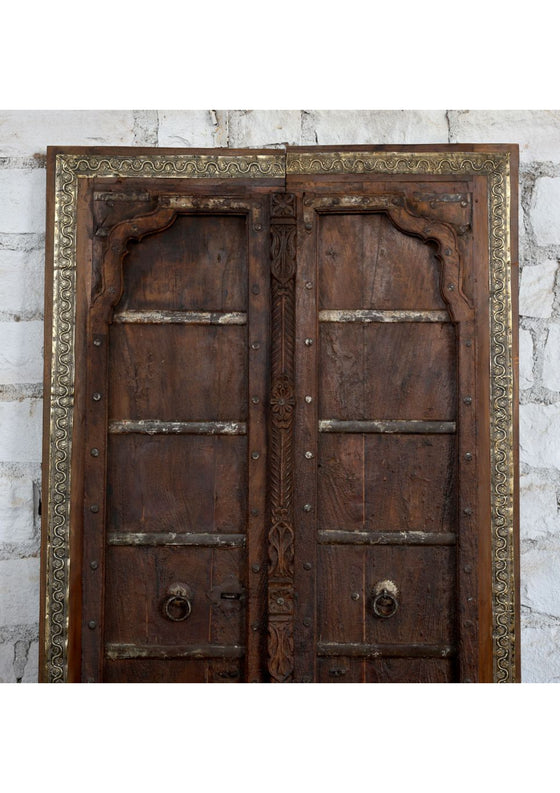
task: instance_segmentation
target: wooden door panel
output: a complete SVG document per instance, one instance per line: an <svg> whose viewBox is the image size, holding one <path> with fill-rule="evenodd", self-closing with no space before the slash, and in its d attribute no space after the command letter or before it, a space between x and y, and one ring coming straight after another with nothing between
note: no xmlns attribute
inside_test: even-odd
<svg viewBox="0 0 560 793"><path fill-rule="evenodd" d="M452 434L432 435L415 435L351 434L321 433L319 439L318 476L318 530L334 531L339 530L393 532L413 531L449 533L456 530L457 499L456 488L456 440Z"/></svg>
<svg viewBox="0 0 560 793"><path fill-rule="evenodd" d="M104 669L104 683L143 683L147 682L164 683L226 683L243 682L244 672L244 661L237 659L198 660L194 661L180 658L166 660L162 671L162 659L107 660Z"/></svg>
<svg viewBox="0 0 560 793"><path fill-rule="evenodd" d="M357 643L389 645L401 644L403 655L407 653L407 645L432 645L453 646L455 637L454 593L455 583L455 556L453 548L381 546L357 547L325 545L320 547L318 585L321 595L318 606L318 623L319 641L338 644ZM386 580L393 581L398 589L396 614L387 618L376 616L373 610L372 597L376 584Z"/></svg>
<svg viewBox="0 0 560 793"><path fill-rule="evenodd" d="M111 327L110 400L110 420L214 421L245 422L247 417L247 326L229 325L141 324L118 324Z"/></svg>
<svg viewBox="0 0 560 793"><path fill-rule="evenodd" d="M446 659L404 659L388 658L368 659L364 660L346 657L319 658L317 674L319 683L386 683L390 681L394 683L449 683L456 681L455 661Z"/></svg>
<svg viewBox="0 0 560 793"><path fill-rule="evenodd" d="M365 683L384 683L388 681L396 683L451 683L456 682L457 678L456 662L452 659L400 659L388 658L374 661L368 659L365 663Z"/></svg>
<svg viewBox="0 0 560 793"><path fill-rule="evenodd" d="M319 309L385 309L440 310L445 308L439 286L439 270L433 249L414 237L405 237L384 214L321 215L318 221L317 259L320 274Z"/></svg>
<svg viewBox="0 0 560 793"><path fill-rule="evenodd" d="M108 495L107 518L109 532L183 533L244 533L246 528L247 500L247 438L243 436L146 436L136 435L111 435L108 462Z"/></svg>
<svg viewBox="0 0 560 793"><path fill-rule="evenodd" d="M344 420L415 420L454 421L456 417L456 361L454 328L450 323L380 322L356 321L352 315L347 321L344 314L333 322L320 314L319 405L321 420L335 419Z"/></svg>
<svg viewBox="0 0 560 793"><path fill-rule="evenodd" d="M123 310L151 310L155 309L226 312L246 310L248 295L248 257L246 219L242 216L185 216L178 217L171 228L132 247L125 263L125 289L120 306Z"/></svg>
<svg viewBox="0 0 560 793"><path fill-rule="evenodd" d="M321 662L319 679L359 680L373 679L383 682L419 678L448 679L455 664L432 671L433 660L456 656L457 538L457 338L450 311L441 294L442 269L432 246L416 237L418 216L371 211L396 205L396 200L385 194L346 197L353 214L343 214L339 197L322 192L319 198L306 194L304 205L318 208L307 224L316 234L303 239L301 258L305 261L316 259L318 288L317 429L317 655L330 657L331 665ZM396 612L386 615L375 611L383 600ZM371 658L386 658L388 663L373 665Z"/></svg>
<svg viewBox="0 0 560 793"><path fill-rule="evenodd" d="M266 464L263 405L265 401L268 340L262 332L267 322L260 305L268 295L263 243L249 226L262 210L262 200L214 198L200 211L190 198L166 197L156 211L128 219L111 230L102 265L102 287L90 316L98 338L107 340L106 385L92 401L105 402L106 438L99 432L92 470L102 460L106 467L105 534L86 539L85 558L94 554L103 562L106 583L102 602L90 576L84 584L84 604L88 618L97 611L100 621L88 620L96 633L84 634L84 675L119 680L138 662L153 670L157 680L173 679L189 679L189 671L180 672L181 661L193 672L193 680L238 680L263 676L263 661L258 636L247 626L262 618L261 577L255 575L248 592L247 568L250 561L260 569L265 501L262 479ZM222 662L234 658L234 668L229 670ZM101 376L101 367L91 375L92 383ZM131 673L134 680L141 680L141 671Z"/></svg>
<svg viewBox="0 0 560 793"><path fill-rule="evenodd" d="M245 587L242 580L244 576L244 550L240 548L170 547L110 547L107 552L106 597L111 606L105 617L105 639L110 644L118 643L138 646L176 646L177 650L190 645L222 644L243 645ZM187 619L177 619L184 615L179 609L174 613L174 604L169 604L167 614L166 607L174 583L185 583L192 611ZM170 614L179 621L171 621Z"/></svg>
<svg viewBox="0 0 560 793"><path fill-rule="evenodd" d="M364 661L360 659L341 657L326 658L320 657L317 662L317 682L322 683L362 683L366 682L364 672Z"/></svg>

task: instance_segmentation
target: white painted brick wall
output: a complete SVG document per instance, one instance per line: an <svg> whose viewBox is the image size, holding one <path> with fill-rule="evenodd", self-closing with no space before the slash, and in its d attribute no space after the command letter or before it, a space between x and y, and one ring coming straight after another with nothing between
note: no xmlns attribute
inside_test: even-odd
<svg viewBox="0 0 560 793"><path fill-rule="evenodd" d="M0 322L0 383L4 384L27 383L37 383L42 380L43 372L43 350L44 330L42 321L31 321L29 322Z"/></svg>
<svg viewBox="0 0 560 793"><path fill-rule="evenodd" d="M38 233L43 234L45 230L45 205L46 175L44 169L33 169L27 170L19 168L0 170L0 205L2 209L0 216L0 234L21 234Z"/></svg>
<svg viewBox="0 0 560 793"><path fill-rule="evenodd" d="M560 446L557 435L560 419L560 404L544 404L528 403L520 405L520 460L529 466L537 468L548 468L560 470Z"/></svg>
<svg viewBox="0 0 560 793"><path fill-rule="evenodd" d="M327 110L305 111L303 122L304 144L312 144L331 145L353 143L373 144L436 143L448 143L448 126L445 111L389 110L350 111Z"/></svg>
<svg viewBox="0 0 560 793"><path fill-rule="evenodd" d="M41 453L41 369L45 208L44 157L47 145L131 145L212 147L277 146L284 143L307 145L443 143L518 142L521 156L520 195L521 284L520 297L522 648L522 675L526 682L560 682L560 511L560 286L557 274L560 257L560 111L404 110L280 110L0 111L0 682L34 682L37 678L39 581L37 491Z"/></svg>
<svg viewBox="0 0 560 793"><path fill-rule="evenodd" d="M537 469L520 475L521 497L520 501L521 521L520 535L522 540L536 540L544 538L549 534L560 537L560 515L558 514L557 489L556 485L548 480L545 474Z"/></svg>
<svg viewBox="0 0 560 793"><path fill-rule="evenodd" d="M519 293L519 313L523 316L543 318L547 318L551 316L554 297L554 288L555 278L558 267L557 261L551 260L532 267L524 267L521 275Z"/></svg>
<svg viewBox="0 0 560 793"><path fill-rule="evenodd" d="M34 536L34 513L35 505L33 480L29 477L12 477L1 476L0 481L0 543L24 543L32 541Z"/></svg>
<svg viewBox="0 0 560 793"><path fill-rule="evenodd" d="M0 249L0 315L11 315L9 319L29 319L42 316L44 307L44 249L18 250Z"/></svg>
<svg viewBox="0 0 560 793"><path fill-rule="evenodd" d="M20 624L33 625L37 620L39 605L39 558L26 558L24 559L10 559L0 561L0 626L7 627L15 626Z"/></svg>
<svg viewBox="0 0 560 793"><path fill-rule="evenodd" d="M559 136L560 132L560 110L537 110L529 112L522 110L449 110L450 142L493 143L518 143L520 148L520 162L549 161L560 162Z"/></svg>
<svg viewBox="0 0 560 793"><path fill-rule="evenodd" d="M560 391L560 325L552 323L549 327L547 339L544 351L543 362L543 373L542 375L543 385L547 388L554 391Z"/></svg>
<svg viewBox="0 0 560 793"><path fill-rule="evenodd" d="M301 115L300 111L285 110L281 111L265 110L242 110L231 112L229 120L229 146L234 147L249 147L274 146L280 144L301 145L302 139L302 130Z"/></svg>
<svg viewBox="0 0 560 793"><path fill-rule="evenodd" d="M42 438L42 401L37 399L22 399L18 401L0 401L0 462L35 462L41 460Z"/></svg>
<svg viewBox="0 0 560 793"><path fill-rule="evenodd" d="M135 119L133 111L98 110L94 112L81 110L32 110L26 111L0 110L0 157L19 157L28 158L35 154L44 155L46 146L55 145L90 146L113 145L135 145L134 133Z"/></svg>
<svg viewBox="0 0 560 793"><path fill-rule="evenodd" d="M184 111L176 110L159 111L158 145L162 147L221 147L227 145L227 128L222 117L222 111L200 110L190 111L187 115Z"/></svg>
<svg viewBox="0 0 560 793"><path fill-rule="evenodd" d="M537 179L533 201L532 224L536 236L536 240L539 245L560 245L560 226L558 219L560 212L560 178L544 176Z"/></svg>
<svg viewBox="0 0 560 793"><path fill-rule="evenodd" d="M521 390L529 389L534 383L533 369L534 363L534 346L532 336L529 330L520 329L519 334L519 386Z"/></svg>

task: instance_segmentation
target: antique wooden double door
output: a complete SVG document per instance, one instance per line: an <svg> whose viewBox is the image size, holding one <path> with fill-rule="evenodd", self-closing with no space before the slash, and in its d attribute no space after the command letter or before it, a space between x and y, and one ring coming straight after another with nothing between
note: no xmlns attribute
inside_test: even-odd
<svg viewBox="0 0 560 793"><path fill-rule="evenodd" d="M50 177L61 181L64 161L75 177L75 371L68 529L68 636L63 649L66 679L89 682L471 682L495 679L495 568L492 509L491 362L489 176L476 167L487 156L483 147L469 147L470 167L435 167L457 155L453 147L407 149L417 167L403 167L397 148L339 148L272 152L52 150ZM47 628L45 669L58 649L51 622ZM53 538L46 537L45 567L54 566Z"/></svg>

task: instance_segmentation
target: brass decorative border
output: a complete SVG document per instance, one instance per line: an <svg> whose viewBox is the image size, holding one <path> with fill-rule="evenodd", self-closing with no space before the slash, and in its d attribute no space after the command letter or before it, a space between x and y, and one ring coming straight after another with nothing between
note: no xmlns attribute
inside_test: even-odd
<svg viewBox="0 0 560 793"><path fill-rule="evenodd" d="M286 174L367 174L371 173L404 175L433 174L455 176L463 174L484 175L488 181L490 339L490 452L491 474L492 597L493 633L493 682L514 682L516 678L516 641L515 628L516 594L514 544L514 501L515 497L513 356L512 343L513 326L510 224L511 182L510 153L506 151L476 152L429 152L347 151L287 152Z"/></svg>
<svg viewBox="0 0 560 793"><path fill-rule="evenodd" d="M68 633L71 467L75 365L74 337L75 333L76 237L78 182L80 178L104 177L165 178L217 178L221 179L250 178L282 178L285 174L285 152L274 151L269 153L219 154L120 154L56 153L55 181L53 260L53 302L50 400L48 470L48 500L46 550L45 630L44 634L46 671L45 679L49 682L65 682L67 678L67 655Z"/></svg>
<svg viewBox="0 0 560 793"><path fill-rule="evenodd" d="M74 359L77 189L79 178L103 177L168 178L282 178L287 174L437 174L441 175L478 174L488 179L490 344L492 594L494 682L512 682L516 679L515 658L515 617L516 603L513 516L514 512L513 333L510 215L511 183L509 152L412 152L369 151L347 152L272 152L268 154L158 154L118 155L60 153L56 155L54 225L52 352L46 558L45 637L46 679L50 682L65 682L67 674L71 461L75 363Z"/></svg>

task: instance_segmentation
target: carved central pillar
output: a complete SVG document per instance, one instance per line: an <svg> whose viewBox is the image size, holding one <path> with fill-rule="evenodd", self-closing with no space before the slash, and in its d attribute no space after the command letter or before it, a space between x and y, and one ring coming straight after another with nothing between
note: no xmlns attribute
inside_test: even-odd
<svg viewBox="0 0 560 793"><path fill-rule="evenodd" d="M272 682L290 682L293 676L294 660L294 563L293 454L293 430L295 403L294 372L296 237L296 202L293 194L276 194L271 197L271 281L272 315L271 381L270 414L271 418L270 477L271 520L268 537L269 554L268 597L268 667Z"/></svg>

